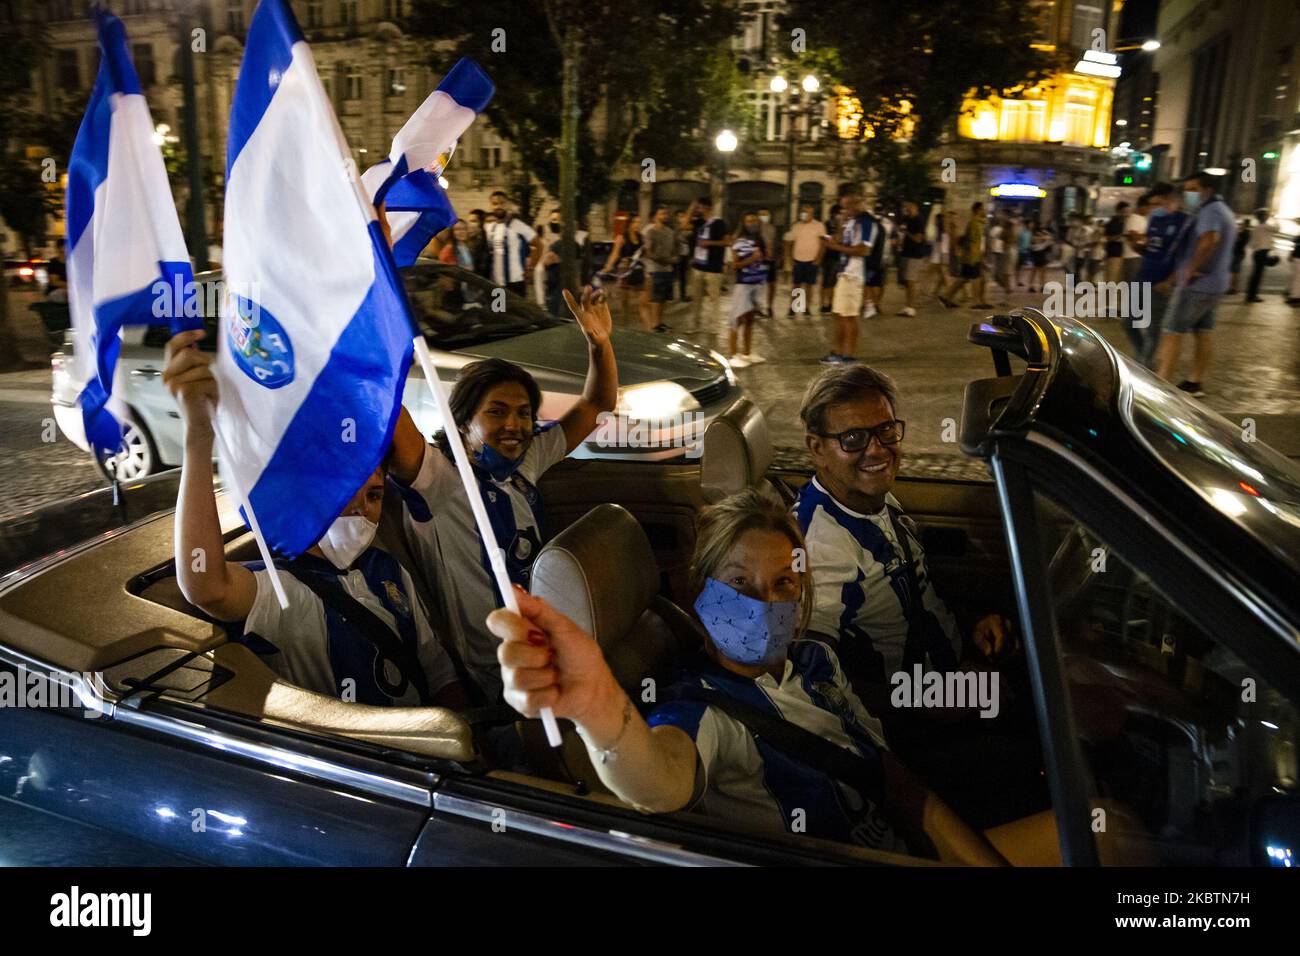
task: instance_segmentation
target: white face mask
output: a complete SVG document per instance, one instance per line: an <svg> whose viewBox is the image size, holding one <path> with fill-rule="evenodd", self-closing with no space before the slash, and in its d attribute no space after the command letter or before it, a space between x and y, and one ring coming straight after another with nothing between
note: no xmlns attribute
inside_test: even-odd
<svg viewBox="0 0 1300 956"><path fill-rule="evenodd" d="M802 221L809 221L811 217L809 213L805 212L801 212L799 215L799 219Z"/></svg>
<svg viewBox="0 0 1300 956"><path fill-rule="evenodd" d="M369 547L377 532L377 524L362 516L348 516L338 518L334 521L318 544L327 559L341 570L345 570Z"/></svg>
<svg viewBox="0 0 1300 956"><path fill-rule="evenodd" d="M761 222L766 223L770 221L770 215L763 214L759 218Z"/></svg>

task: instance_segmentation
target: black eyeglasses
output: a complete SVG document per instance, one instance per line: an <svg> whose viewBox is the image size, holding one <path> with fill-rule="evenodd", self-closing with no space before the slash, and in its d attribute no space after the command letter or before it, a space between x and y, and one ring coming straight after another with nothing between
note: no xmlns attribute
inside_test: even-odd
<svg viewBox="0 0 1300 956"><path fill-rule="evenodd" d="M846 430L835 434L819 433L822 438L836 439L844 452L851 453L862 451L869 446L873 435L883 445L897 444L904 438L905 424L903 420L890 420L873 427L860 427Z"/></svg>

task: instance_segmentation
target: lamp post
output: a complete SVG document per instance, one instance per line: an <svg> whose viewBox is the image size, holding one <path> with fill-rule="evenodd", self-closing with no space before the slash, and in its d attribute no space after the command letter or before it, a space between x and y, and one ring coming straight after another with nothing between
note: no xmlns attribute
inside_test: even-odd
<svg viewBox="0 0 1300 956"><path fill-rule="evenodd" d="M807 99L796 92L796 102L786 101L780 109L787 117L786 137L787 141L787 173L784 203L786 215L784 225L788 228L794 220L794 198L793 183L795 166L797 138L795 123L799 116L810 115L815 107L814 95L820 90L820 82L814 74L808 74L801 81L800 86ZM769 89L775 94L784 95L790 85L783 75L777 74L770 80Z"/></svg>
<svg viewBox="0 0 1300 956"><path fill-rule="evenodd" d="M726 220L727 204L729 189L729 170L728 166L730 154L736 149L738 142L736 135L729 129L724 129L717 134L715 141L715 146L722 156L723 189L722 194L722 218Z"/></svg>
<svg viewBox="0 0 1300 956"><path fill-rule="evenodd" d="M177 4L178 43L183 95L183 131L189 187L189 194L186 207L187 241L196 272L206 271L209 265L205 207L203 160L199 139L193 53L191 45L191 27L194 8L192 0L180 0Z"/></svg>

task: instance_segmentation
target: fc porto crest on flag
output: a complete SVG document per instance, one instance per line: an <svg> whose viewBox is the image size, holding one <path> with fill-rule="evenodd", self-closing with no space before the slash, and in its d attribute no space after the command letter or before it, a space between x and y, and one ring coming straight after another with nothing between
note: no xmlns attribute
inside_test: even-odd
<svg viewBox="0 0 1300 956"><path fill-rule="evenodd" d="M264 387L272 389L282 387L294 379L294 367L292 343L287 333L271 313L250 300L233 294L233 304L228 321L227 336L233 360L244 373Z"/></svg>

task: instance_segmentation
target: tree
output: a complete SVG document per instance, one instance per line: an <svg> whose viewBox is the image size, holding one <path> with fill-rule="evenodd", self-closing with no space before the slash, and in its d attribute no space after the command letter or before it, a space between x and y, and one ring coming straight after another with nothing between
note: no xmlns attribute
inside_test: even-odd
<svg viewBox="0 0 1300 956"><path fill-rule="evenodd" d="M522 159L523 171L559 197L565 230L562 248L562 282L567 288L576 286L573 235L579 212L608 197L615 187L614 171L625 163L652 160L655 167L693 165L705 156L698 132L705 115L727 96L719 91L729 75L714 64L731 56L726 44L735 31L739 17L731 0L658 0L652 4L616 3L602 0L490 0L468 4L460 0L415 0L409 27L413 32L449 40L451 48L434 59L434 67L445 70L458 56L474 56L493 79L498 89L486 116Z"/></svg>
<svg viewBox="0 0 1300 956"><path fill-rule="evenodd" d="M1061 58L1030 46L1038 41L1039 7L1023 0L834 0L792 0L782 23L785 30L804 29L809 51L825 47L837 53L840 79L862 103L863 121L860 128L864 166L875 175L884 192L914 191L932 183L933 164L926 156L950 130L968 96L980 98L1031 85L1067 65Z"/></svg>

